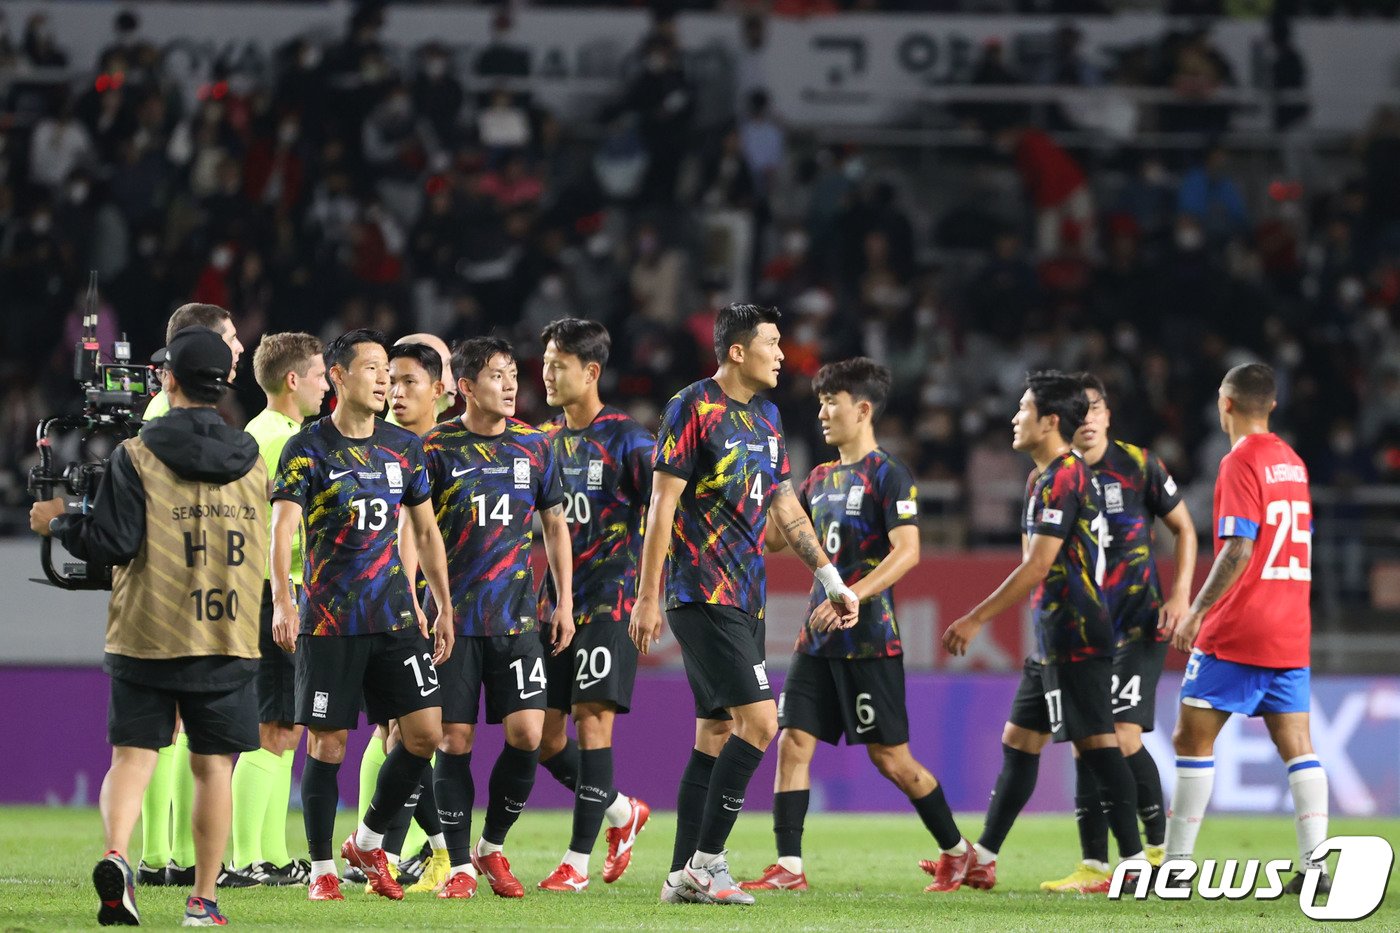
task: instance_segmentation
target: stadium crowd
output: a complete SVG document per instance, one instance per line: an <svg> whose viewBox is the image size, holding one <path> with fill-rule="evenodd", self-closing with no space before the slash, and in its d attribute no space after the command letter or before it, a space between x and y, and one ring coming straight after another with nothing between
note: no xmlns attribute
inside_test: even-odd
<svg viewBox="0 0 1400 933"><path fill-rule="evenodd" d="M896 383L879 435L921 477L968 489L967 539L988 540L1009 527L1001 498L979 517L978 488L1023 481L1024 466L1009 449L1004 414L1029 368L1091 369L1106 380L1120 434L1153 447L1182 480L1211 475L1224 443L1214 425L1214 390L1229 366L1254 357L1280 373L1282 424L1321 485L1400 477L1400 361L1394 317L1400 305L1400 113L1385 110L1359 131L1346 171L1297 182L1242 172L1222 145L1182 158L1136 149L1085 154L1057 144L1054 114L1040 129L1006 106L968 105L953 116L986 136L961 185L940 185L887 152L816 144L783 123L764 90L762 17L745 19L747 57L736 58L732 120L708 124L672 19L661 16L632 55L618 91L590 120L553 112L528 90L529 52L512 42L510 14L496 17L491 41L469 62L439 44L401 50L382 40L383 9L357 11L338 43L290 42L269 73L219 72L189 102L135 16L125 13L97 62L73 62L41 13L0 39L0 69L70 68L79 78L54 90L10 94L0 149L0 497L21 505L37 419L79 401L70 373L88 268L100 272L104 347L125 332L139 358L160 345L169 310L187 299L228 306L250 353L263 332L306 329L329 339L353 327L436 332L449 341L494 331L514 339L523 352L521 416L540 421L547 414L533 364L543 323L572 314L604 320L615 337L608 391L650 425L673 391L707 372L715 310L736 297L778 304L784 314L785 377L777 393L797 470L822 456L809 383L821 362L867 353L893 368ZM1231 81L1202 29L1150 50L1156 82ZM1070 29L1047 78L1017 74L994 43L979 53L977 83L1114 81L1078 59ZM251 378L239 380L244 404L260 398ZM1202 109L1184 108L1171 119L1200 120ZM1303 118L1293 110L1275 116L1280 127Z"/></svg>

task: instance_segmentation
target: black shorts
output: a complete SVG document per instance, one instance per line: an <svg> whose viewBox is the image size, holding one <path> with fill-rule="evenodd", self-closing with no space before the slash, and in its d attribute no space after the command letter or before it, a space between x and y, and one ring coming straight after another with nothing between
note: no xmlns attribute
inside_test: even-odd
<svg viewBox="0 0 1400 933"><path fill-rule="evenodd" d="M418 710L441 705L444 700L432 659L432 645L413 625L393 632L354 636L315 636L303 634L298 637L296 657L296 722L314 729L332 731L357 727L362 704L371 723L383 723Z"/></svg>
<svg viewBox="0 0 1400 933"><path fill-rule="evenodd" d="M1114 733L1113 707L1110 690L1112 658L1098 657L1070 663L1043 664L1031 658L1026 659L1010 717L1011 724L1042 734L1050 734L1055 742L1083 740L1092 736Z"/></svg>
<svg viewBox="0 0 1400 933"><path fill-rule="evenodd" d="M844 733L847 744L879 744L893 746L905 744L910 736L905 698L905 678L902 656L850 660L838 658L816 657L798 651L794 656L778 701L779 726L806 732L829 744L837 745Z"/></svg>
<svg viewBox="0 0 1400 933"><path fill-rule="evenodd" d="M495 724L503 722L507 715L524 710L545 710L548 683L543 646L538 631L514 636L457 636L451 656L439 669L444 691L443 700L443 723L477 723L483 686L486 696L486 722Z"/></svg>
<svg viewBox="0 0 1400 933"><path fill-rule="evenodd" d="M111 682L108 721L108 741L112 746L160 749L170 745L175 732L177 711L188 738L190 752L202 755L223 755L256 750L260 745L256 708L256 691L253 678L236 688L220 692L199 692L166 690L113 676Z"/></svg>
<svg viewBox="0 0 1400 933"><path fill-rule="evenodd" d="M727 720L732 718L726 709L774 699L766 671L765 622L735 607L691 602L667 611L667 619L680 646L686 674L693 693L697 718Z"/></svg>
<svg viewBox="0 0 1400 933"><path fill-rule="evenodd" d="M273 609L270 582L264 581L260 618L260 661L256 678L256 691L260 723L291 723L295 721L296 682L296 664L294 654L285 651L274 642L272 633Z"/></svg>
<svg viewBox="0 0 1400 933"><path fill-rule="evenodd" d="M626 623L594 621L577 627L572 642L564 652L546 659L548 708L570 712L574 703L605 702L615 705L617 713L629 712L638 663L638 651L629 636Z"/></svg>
<svg viewBox="0 0 1400 933"><path fill-rule="evenodd" d="M1144 733L1155 729L1155 697L1170 643L1141 640L1126 645L1115 655L1112 668L1111 687L1114 721L1139 725Z"/></svg>

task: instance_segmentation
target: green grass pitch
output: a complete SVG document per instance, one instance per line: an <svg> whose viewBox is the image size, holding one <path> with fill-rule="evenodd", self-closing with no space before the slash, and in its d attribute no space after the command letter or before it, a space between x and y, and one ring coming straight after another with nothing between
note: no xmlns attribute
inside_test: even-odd
<svg viewBox="0 0 1400 933"><path fill-rule="evenodd" d="M669 859L673 821L670 813L656 813L639 842L632 868L618 884L601 884L601 842L593 863L594 885L582 895L545 894L533 886L554 867L568 839L570 814L556 811L526 812L511 834L507 851L528 893L522 902L495 898L486 887L470 902L450 902L419 895L394 904L347 885L345 903L310 904L302 888L225 891L219 902L235 926L326 930L359 927L404 929L588 929L745 930L810 929L877 930L945 928L963 930L1277 930L1313 928L1292 896L1269 902L1109 902L1105 898L1042 894L1038 882L1067 873L1078 859L1075 829L1070 816L1026 817L1016 825L999 862L999 884L993 892L965 890L941 897L922 893L928 879L915 864L935 851L915 816L812 815L808 821L804 850L811 890L804 894L768 894L751 908L657 904L657 893ZM89 878L101 845L98 816L93 809L0 808L7 854L0 864L0 931L94 927L96 903ZM1208 818L1199 846L1201 858L1287 858L1295 848L1292 820L1283 814L1267 818ZM731 838L730 859L737 878L752 877L774 859L767 813L745 813ZM176 926L182 917L183 889L142 888L137 895L145 926ZM1333 820L1332 834L1373 834L1400 841L1400 820ZM1400 885L1392 883L1385 904L1359 928L1400 930ZM337 840L350 832L353 814L341 812ZM964 814L959 824L970 834L980 825L980 817ZM300 817L295 812L289 822L289 839L300 837Z"/></svg>

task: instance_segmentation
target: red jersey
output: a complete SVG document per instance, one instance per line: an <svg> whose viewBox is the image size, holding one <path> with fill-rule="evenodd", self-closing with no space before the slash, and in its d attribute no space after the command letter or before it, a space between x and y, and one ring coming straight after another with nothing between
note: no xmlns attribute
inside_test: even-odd
<svg viewBox="0 0 1400 933"><path fill-rule="evenodd" d="M1270 668L1296 668L1310 666L1310 605L1312 514L1306 466L1296 453L1274 433L1247 435L1222 459L1214 493L1215 544L1217 554L1228 537L1246 537L1256 542L1244 573L1206 616L1195 646L1224 660Z"/></svg>

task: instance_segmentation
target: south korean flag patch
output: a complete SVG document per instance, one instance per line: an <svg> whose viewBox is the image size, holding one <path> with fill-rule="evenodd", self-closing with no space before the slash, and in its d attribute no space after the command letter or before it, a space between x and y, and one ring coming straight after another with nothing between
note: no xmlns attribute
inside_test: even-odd
<svg viewBox="0 0 1400 933"><path fill-rule="evenodd" d="M1063 521L1063 510L1048 508L1041 509L1039 524L1050 525L1061 525Z"/></svg>
<svg viewBox="0 0 1400 933"><path fill-rule="evenodd" d="M530 462L528 458L514 458L513 465L513 475L514 485L516 489L525 489L529 487L530 483Z"/></svg>

